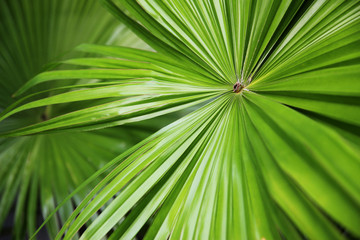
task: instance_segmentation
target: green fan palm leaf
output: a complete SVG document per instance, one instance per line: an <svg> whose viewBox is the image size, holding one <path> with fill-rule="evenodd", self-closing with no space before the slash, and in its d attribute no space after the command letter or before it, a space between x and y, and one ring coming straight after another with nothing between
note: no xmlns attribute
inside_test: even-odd
<svg viewBox="0 0 360 240"><path fill-rule="evenodd" d="M14 239L23 239L27 236L31 236L39 225L40 219L47 217L64 198L86 179L104 165L110 159L153 132L158 127L154 126L148 129L121 128L89 133L67 133L0 139L0 222L1 238L11 234ZM0 3L0 108L1 114L6 114L5 108L10 109L22 103L27 104L38 97L50 96L56 93L63 93L68 89L64 84L52 83L34 88L29 96L18 101L11 96L28 80L46 69L57 67L54 62L67 58L86 56L83 54L69 52L81 43L99 43L116 42L120 44L124 44L115 33L120 25L122 37L132 37L134 45L148 48L145 44L112 18L101 6L97 1L45 1L41 0L29 1L16 0L12 1L5 0ZM37 108L8 118L0 124L0 132L4 132L31 124L42 122L61 109L55 106L49 107L45 104ZM88 186L79 193L59 211L58 217L47 224L48 237L54 237L62 224L70 215L74 208L92 187ZM91 82L86 80L83 84L90 86Z"/></svg>
<svg viewBox="0 0 360 240"><path fill-rule="evenodd" d="M243 1L221 0L189 1L133 0L104 0L105 5L112 13L157 52L96 45L81 45L78 50L109 57L68 60L64 63L81 65L89 68L78 70L62 70L46 72L36 76L19 89L17 95L24 95L34 88L59 81L72 91L44 98L37 94L36 100L26 103L18 102L2 114L3 119L46 104L62 104L79 102L79 109L62 112L47 121L6 132L7 136L32 134L51 131L87 130L123 124L156 116L200 103L207 104L157 132L112 161L116 167L83 200L68 219L56 237L70 239L78 234L82 226L88 226L79 238L84 239L132 239L141 231L145 231L145 239L279 239L283 237L290 239L339 239L360 235L360 189L357 176L360 171L359 126L359 47L360 5L358 1ZM70 80L99 78L103 81L86 86ZM86 99L95 101L90 107L82 104Z"/></svg>

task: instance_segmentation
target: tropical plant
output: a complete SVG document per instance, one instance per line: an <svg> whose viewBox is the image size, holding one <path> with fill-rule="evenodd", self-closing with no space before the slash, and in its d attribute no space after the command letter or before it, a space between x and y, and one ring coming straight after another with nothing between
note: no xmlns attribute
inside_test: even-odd
<svg viewBox="0 0 360 240"><path fill-rule="evenodd" d="M147 138L114 159L71 194L68 199L109 168L111 172L93 188L67 220L57 235L57 239L70 239L81 233L81 239L133 239L140 231L145 233L144 239L291 239L335 239L360 237L360 187L357 180L360 169L360 11L360 1L303 1L173 0L103 0L105 5L111 13L156 51L150 51L118 46L83 44L76 49L94 56L83 58L74 58L61 62L70 65L81 65L83 69L62 69L41 73L24 84L15 94L20 100L2 112L0 120L7 119L24 111L57 104L81 103L75 108L63 108L64 112L43 121L2 133L6 137L45 133L93 130L136 122L203 103L200 107ZM57 93L51 88L52 96L25 95L29 90L55 82L63 84L70 90ZM75 79L102 79L95 84L80 85ZM91 102L91 106L83 106L82 102Z"/></svg>
<svg viewBox="0 0 360 240"><path fill-rule="evenodd" d="M40 215L46 218L64 198L82 182L112 158L158 129L156 125L144 125L124 128L120 127L98 131L78 133L73 132L12 138L0 138L0 231L0 238L10 235L12 230L14 239L24 239L26 232L31 236L39 225ZM113 18L101 5L97 0L86 1L58 0L36 0L32 1L16 0L0 1L0 111L17 101L10 96L27 81L45 69L54 67L53 62L63 59L82 55L71 52L73 48L81 43L108 43L124 45L128 44L141 48L149 47ZM62 112L61 107L70 108L66 106L51 106L35 109L10 118L0 124L0 131L2 132L29 124L43 121ZM73 199L73 203L69 202L59 212L59 219L53 219L47 225L47 232L54 238L62 224L70 215L74 208L92 187L91 185L77 194ZM52 92L46 90L56 87L58 92L67 91L62 83L53 83L35 88L32 92L42 92L40 96L50 96ZM82 84L88 84L92 82L82 80ZM31 97L25 101L32 101L35 97ZM89 106L88 102L82 106Z"/></svg>

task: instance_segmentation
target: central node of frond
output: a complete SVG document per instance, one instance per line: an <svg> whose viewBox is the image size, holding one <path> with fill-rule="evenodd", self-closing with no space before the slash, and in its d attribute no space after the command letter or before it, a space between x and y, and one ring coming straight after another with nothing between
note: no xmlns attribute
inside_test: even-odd
<svg viewBox="0 0 360 240"><path fill-rule="evenodd" d="M242 83L238 82L236 82L233 87L233 92L238 93L242 91L245 87Z"/></svg>

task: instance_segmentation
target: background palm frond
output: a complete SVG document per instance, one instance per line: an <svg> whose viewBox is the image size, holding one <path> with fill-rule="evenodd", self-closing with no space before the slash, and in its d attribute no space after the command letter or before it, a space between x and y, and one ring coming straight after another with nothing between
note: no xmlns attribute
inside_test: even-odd
<svg viewBox="0 0 360 240"><path fill-rule="evenodd" d="M149 126L145 124L142 126L123 128L87 133L68 133L12 138L0 138L0 229L3 236L12 234L13 239L24 239L26 235L32 235L42 219L38 216L46 217L55 207L60 202L81 183L111 159L159 128L160 124ZM85 55L71 52L80 43L112 43L128 45L149 49L147 45L111 17L101 6L98 1L80 1L62 0L51 1L37 0L33 1L11 0L5 0L0 2L0 79L0 112L18 101L11 96L27 81L42 71L57 66L53 63L69 57L80 57ZM50 118L62 110L56 106L48 107L45 106L10 117L0 124L0 133L33 123L38 123ZM69 216L75 207L92 187L88 186L79 193L59 211L58 218L46 224L49 235L54 237L65 219ZM49 88L57 88L59 93L65 91L62 83L49 83L49 84L33 88L33 92L42 92L38 95L42 97L53 95ZM23 100L22 104L34 100L35 95ZM82 84L88 84L92 81L85 80Z"/></svg>

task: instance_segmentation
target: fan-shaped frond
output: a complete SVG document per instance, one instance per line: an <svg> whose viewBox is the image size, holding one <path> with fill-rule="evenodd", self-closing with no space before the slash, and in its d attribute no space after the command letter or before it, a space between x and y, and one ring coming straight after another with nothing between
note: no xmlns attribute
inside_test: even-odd
<svg viewBox="0 0 360 240"><path fill-rule="evenodd" d="M28 105L17 104L4 112L3 118L24 110L41 106L48 100L53 104L101 98L108 104L109 110L94 103L95 114L90 107L68 112L43 122L42 125L32 125L8 134L25 134L53 130L62 131L68 128L89 129L99 123L123 124L127 122L118 120L146 117L149 112L160 114L170 111L171 107L184 108L191 104L208 101L208 104L159 131L114 160L119 165L99 183L77 208L56 237L70 239L102 208L101 212L82 234L80 239L99 239L106 236L112 239L132 239L141 229L146 231L145 239L280 239L284 236L290 239L300 239L304 236L313 239L341 239L348 234L360 237L360 190L357 179L360 168L359 130L360 90L358 82L360 7L359 1L249 1L215 0L198 1L124 0L104 0L105 4L113 14L153 48L156 52L104 46L83 45L80 50L112 57L69 60L65 63L85 65L91 69L54 71L40 74L25 84L16 94L24 94L35 86L72 79L85 78L100 78L102 86L92 85L85 90L79 90L43 98L39 97ZM112 90L128 88L129 95L136 94L140 101L133 101L131 97L121 101L132 101L129 105L114 105ZM97 122L94 118L99 110L115 114ZM67 87L72 89L80 86L68 81ZM144 100L152 90L156 98ZM138 111L142 106L149 107L146 112ZM186 92L186 101L177 98ZM166 87L157 92L155 85ZM121 112L127 106L133 112ZM134 85L143 80L138 90ZM166 102L156 101L165 97ZM161 108L153 107L160 103Z"/></svg>
<svg viewBox="0 0 360 240"><path fill-rule="evenodd" d="M0 222L1 238L11 234L14 239L23 239L28 235L32 235L39 225L40 217L46 218L64 198L81 183L112 158L159 128L155 126L149 129L141 128L114 129L99 132L85 133L69 133L13 138L0 138ZM20 0L2 0L0 4L0 114L5 114L4 108L11 109L14 105L20 102L11 96L27 81L45 69L54 68L54 62L70 57L81 57L85 54L76 54L69 52L81 43L102 43L115 42L122 43L117 34L118 27L121 34L131 37L134 45L143 47L145 44L113 19L97 1L47 0L24 1ZM0 132L6 132L26 125L40 123L62 110L55 106L49 107L43 106L8 118L0 124ZM73 202L69 202L58 213L59 218L50 222L47 226L47 230L50 236L54 237L62 224L69 216L75 207L91 188L89 185L74 197ZM49 84L33 88L33 92L38 92L20 101L23 105L35 100L35 96L45 97L53 94L48 88L58 88L56 94L67 90L62 83L49 83ZM87 80L82 84L90 84Z"/></svg>

